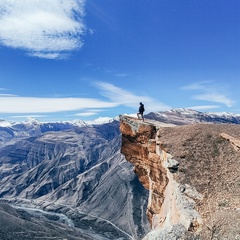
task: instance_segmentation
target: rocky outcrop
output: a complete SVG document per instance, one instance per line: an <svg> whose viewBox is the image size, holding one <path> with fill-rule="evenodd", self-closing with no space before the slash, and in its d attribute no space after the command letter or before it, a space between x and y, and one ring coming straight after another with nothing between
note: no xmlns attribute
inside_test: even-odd
<svg viewBox="0 0 240 240"><path fill-rule="evenodd" d="M221 136L222 137L230 142L231 142L231 143L234 147L236 150L240 150L240 140L229 135L225 133L222 133Z"/></svg>
<svg viewBox="0 0 240 240"><path fill-rule="evenodd" d="M122 135L122 152L125 156L127 160L131 162L135 167L135 171L144 187L149 190L149 198L147 211L147 215L153 230L167 228L175 226L178 230L181 229L181 234L183 229L194 232L198 230L202 224L202 220L198 212L194 209L195 205L195 201L202 198L201 194L189 185L181 185L174 179L173 174L178 170L179 164L167 150L162 143L159 129L163 127L171 127L174 125L165 124L153 121L143 122L139 120L125 116L120 116L121 121L120 128ZM152 233L148 235L149 239L153 239Z"/></svg>
<svg viewBox="0 0 240 240"><path fill-rule="evenodd" d="M135 167L135 171L144 187L149 190L149 196L147 213L152 229L144 238L149 240L174 239L237 239L240 235L240 216L239 212L240 180L240 126L236 124L210 124L202 123L179 126L170 125L147 119L144 122L135 118L124 116L120 116L121 121L120 125L120 129L122 133L122 146L121 151L125 156Z"/></svg>

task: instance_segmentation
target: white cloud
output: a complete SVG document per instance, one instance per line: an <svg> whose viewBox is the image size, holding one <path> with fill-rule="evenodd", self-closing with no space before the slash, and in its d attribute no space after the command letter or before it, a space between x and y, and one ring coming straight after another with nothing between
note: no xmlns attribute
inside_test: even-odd
<svg viewBox="0 0 240 240"><path fill-rule="evenodd" d="M202 81L200 82L199 82L191 84L181 87L182 90L206 90L207 88L206 89L206 84L210 83L210 81Z"/></svg>
<svg viewBox="0 0 240 240"><path fill-rule="evenodd" d="M56 112L69 111L76 111L81 109L100 108L109 108L116 107L118 104L114 102L101 101L96 99L86 98L45 98L23 97L0 97L0 103L1 101L0 109L0 113L44 113Z"/></svg>
<svg viewBox="0 0 240 240"><path fill-rule="evenodd" d="M188 109L201 110L215 109L221 107L217 105L203 105L201 106L195 106L187 107Z"/></svg>
<svg viewBox="0 0 240 240"><path fill-rule="evenodd" d="M188 90L197 91L198 93L192 95L192 99L204 101L206 101L218 103L226 105L228 107L232 107L235 102L229 97L227 96L228 94L223 90L227 88L226 87L219 84L218 85L214 85L212 82L208 81L204 81L196 83L195 83L185 86L180 89L184 90Z"/></svg>
<svg viewBox="0 0 240 240"><path fill-rule="evenodd" d="M150 97L146 96L139 96L132 93L126 90L105 82L97 82L95 86L99 88L103 96L108 99L104 100L89 98L74 98L60 97L50 98L28 97L23 97L11 94L7 95L0 95L0 113L11 114L32 115L47 113L52 113L68 111L80 111L74 115L76 116L90 116L97 115L101 111L107 111L105 110L121 106L129 107L134 109L137 111L140 101L145 104L146 112L154 111L158 111L170 109L170 107Z"/></svg>
<svg viewBox="0 0 240 240"><path fill-rule="evenodd" d="M0 43L3 45L14 48L18 48L26 50L31 55L39 57L49 58L51 59L61 57L61 54L80 48L82 45L82 41L80 37L84 32L86 28L82 19L84 15L84 8L85 0L5 0L0 0Z"/></svg>
<svg viewBox="0 0 240 240"><path fill-rule="evenodd" d="M96 86L98 86L101 90L101 94L105 97L109 99L114 102L116 102L121 105L127 106L138 110L139 102L143 102L145 106L146 112L155 111L167 110L171 108L170 107L160 102L159 101L148 96L142 96L136 95L124 89L117 87L112 84L104 82L96 82Z"/></svg>
<svg viewBox="0 0 240 240"><path fill-rule="evenodd" d="M0 97L12 97L17 95L11 94L0 94Z"/></svg>
<svg viewBox="0 0 240 240"><path fill-rule="evenodd" d="M104 111L104 110L100 108L98 109L91 108L89 109L85 109L85 111L79 113L75 113L73 116L88 117L96 115L100 114L98 113L103 111Z"/></svg>
<svg viewBox="0 0 240 240"><path fill-rule="evenodd" d="M33 118L43 118L48 116L46 115L17 115L15 116L11 116L11 118L26 118L24 119Z"/></svg>
<svg viewBox="0 0 240 240"><path fill-rule="evenodd" d="M40 58L51 59L64 59L68 57L68 54L60 52L50 53L44 52L46 53L37 52L35 52L31 54L31 56Z"/></svg>
<svg viewBox="0 0 240 240"><path fill-rule="evenodd" d="M81 112L83 113L78 113L74 114L74 116L87 117L97 115L97 112Z"/></svg>
<svg viewBox="0 0 240 240"><path fill-rule="evenodd" d="M208 92L210 93L205 93L193 96L193 99L200 100L208 101L212 102L221 103L227 106L228 107L232 107L234 103L234 101L222 94L213 92Z"/></svg>

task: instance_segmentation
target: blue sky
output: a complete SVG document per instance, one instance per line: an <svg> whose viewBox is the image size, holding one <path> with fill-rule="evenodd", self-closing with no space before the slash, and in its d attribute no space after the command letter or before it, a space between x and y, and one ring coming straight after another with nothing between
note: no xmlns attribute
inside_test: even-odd
<svg viewBox="0 0 240 240"><path fill-rule="evenodd" d="M55 121L79 119L89 120L101 117L114 117L124 113L133 113L137 112L140 100L145 104L146 112L167 110L173 108L191 108L205 112L225 112L240 113L239 93L240 85L240 2L236 0L180 0L35 0L0 0L0 119L12 121L20 121L28 117L34 117L41 121Z"/></svg>

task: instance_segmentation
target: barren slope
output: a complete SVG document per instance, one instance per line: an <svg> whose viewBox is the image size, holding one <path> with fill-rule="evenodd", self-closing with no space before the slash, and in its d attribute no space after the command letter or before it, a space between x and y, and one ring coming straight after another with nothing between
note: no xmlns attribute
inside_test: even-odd
<svg viewBox="0 0 240 240"><path fill-rule="evenodd" d="M196 124L192 125L182 126L177 127L160 129L160 137L163 147L180 163L178 172L175 175L176 180L184 184L188 184L195 187L197 191L203 194L204 199L197 204L197 209L202 216L204 221L203 230L201 233L201 239L236 239L240 238L240 148L236 145L240 139L240 126L232 124ZM226 136L231 137L229 142Z"/></svg>

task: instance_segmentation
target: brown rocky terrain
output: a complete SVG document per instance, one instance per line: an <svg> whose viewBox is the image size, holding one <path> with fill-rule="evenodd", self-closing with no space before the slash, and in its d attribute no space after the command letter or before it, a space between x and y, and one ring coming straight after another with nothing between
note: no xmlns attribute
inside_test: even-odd
<svg viewBox="0 0 240 240"><path fill-rule="evenodd" d="M149 189L149 198L147 214L153 230L144 239L222 239L231 240L240 239L240 125L234 124L207 124L201 123L182 126L176 126L164 124L149 120L145 122L132 118L124 116L120 116L121 122L120 129L122 133L122 152L125 156L127 160L134 164L136 173L145 188Z"/></svg>

